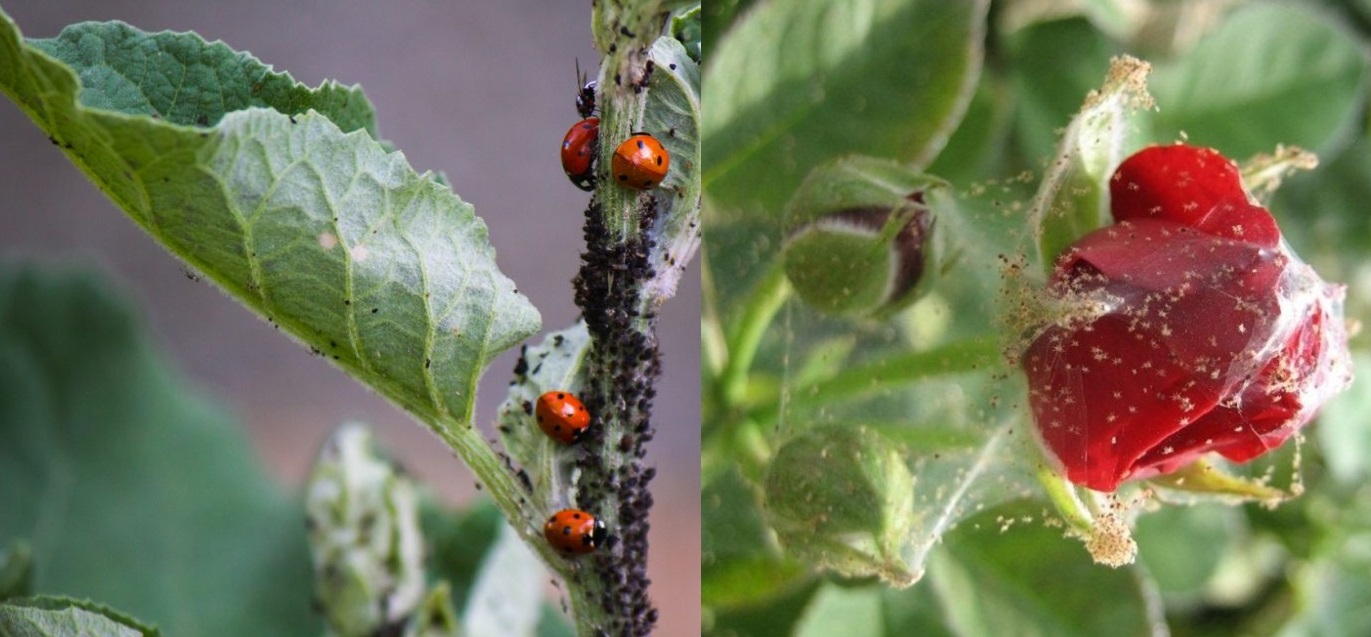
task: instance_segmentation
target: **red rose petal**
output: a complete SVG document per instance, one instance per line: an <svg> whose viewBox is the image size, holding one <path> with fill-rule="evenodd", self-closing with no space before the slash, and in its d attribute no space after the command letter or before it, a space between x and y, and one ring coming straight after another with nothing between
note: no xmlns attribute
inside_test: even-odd
<svg viewBox="0 0 1371 637"><path fill-rule="evenodd" d="M1203 440L1170 440L1218 410L1219 400L1247 375L1256 376L1258 363L1249 357L1270 339L1281 314L1273 294L1287 258L1276 251L1203 233L1168 220L1144 219L1100 229L1079 240L1060 262L1051 287L1057 297L1090 306L1103 315L1049 328L1032 343L1023 362L1032 390L1029 401L1044 442L1065 467L1069 480L1094 489L1112 492L1121 481L1165 473L1209 450L1231 447L1215 443L1202 450Z"/></svg>
<svg viewBox="0 0 1371 637"><path fill-rule="evenodd" d="M1213 149L1178 144L1148 147L1126 159L1115 172L1110 182L1112 216L1118 222L1154 218L1168 219L1213 235L1245 241L1266 247L1275 247L1280 240L1279 230L1268 211L1250 203L1242 185L1240 175L1233 163Z"/></svg>
<svg viewBox="0 0 1371 637"><path fill-rule="evenodd" d="M1166 345L1136 329L1131 320L1109 314L1072 332L1055 326L1038 338L1026 353L1023 366L1031 382L1030 403L1042 439L1064 467L1070 480L1096 490L1112 491L1133 473L1136 460L1171 434L1187 413L1211 409L1219 398L1219 385L1193 382L1189 371L1171 362Z"/></svg>

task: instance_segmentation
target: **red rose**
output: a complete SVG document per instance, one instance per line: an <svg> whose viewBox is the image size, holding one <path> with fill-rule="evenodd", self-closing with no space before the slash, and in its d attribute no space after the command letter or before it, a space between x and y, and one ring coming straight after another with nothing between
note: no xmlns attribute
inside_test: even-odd
<svg viewBox="0 0 1371 637"><path fill-rule="evenodd" d="M1111 211L1116 223L1088 234L1059 256L1048 292L1071 310L1038 334L1021 359L1030 385L1030 403L1040 437L1071 481L1101 491L1114 491L1120 482L1170 473L1213 450L1239 463L1277 447L1308 421L1325 400L1347 386L1351 377L1342 317L1343 286L1327 284L1288 250L1269 211L1248 201L1235 165L1213 150L1179 145L1146 148L1124 161L1111 180Z"/></svg>

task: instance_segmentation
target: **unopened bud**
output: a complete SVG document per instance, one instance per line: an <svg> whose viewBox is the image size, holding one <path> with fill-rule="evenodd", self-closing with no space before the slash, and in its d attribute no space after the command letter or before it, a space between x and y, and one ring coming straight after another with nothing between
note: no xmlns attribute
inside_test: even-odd
<svg viewBox="0 0 1371 637"><path fill-rule="evenodd" d="M800 187L787 209L787 238L783 249L786 274L799 297L823 313L883 317L901 309L918 298L926 280L935 216L925 197L941 185L896 163L866 158L849 158L815 170Z"/></svg>
<svg viewBox="0 0 1371 637"><path fill-rule="evenodd" d="M772 461L765 481L767 510L770 523L793 558L814 561L841 574L853 577L876 575L896 585L907 585L915 578L902 556L902 548L909 539L914 493L914 479L897 447L867 427L828 426L811 429L784 443Z"/></svg>

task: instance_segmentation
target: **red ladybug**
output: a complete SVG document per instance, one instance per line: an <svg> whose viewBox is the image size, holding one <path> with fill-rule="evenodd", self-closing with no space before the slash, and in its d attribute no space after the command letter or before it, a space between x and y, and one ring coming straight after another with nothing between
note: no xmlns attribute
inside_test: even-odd
<svg viewBox="0 0 1371 637"><path fill-rule="evenodd" d="M612 158L612 173L614 181L625 187L642 190L654 188L665 178L669 167L669 153L657 140L647 133L635 133L617 147Z"/></svg>
<svg viewBox="0 0 1371 637"><path fill-rule="evenodd" d="M561 160L565 173L575 186L588 192L594 189L595 181L594 164L598 149L599 118L589 117L574 124L566 134L561 149Z"/></svg>
<svg viewBox="0 0 1371 637"><path fill-rule="evenodd" d="M549 544L565 555L579 555L593 553L603 542L607 534L605 524L587 512L573 509L566 509L558 512L551 516L544 525L544 535Z"/></svg>
<svg viewBox="0 0 1371 637"><path fill-rule="evenodd" d="M537 401L535 409L535 418L541 430L550 437L564 444L572 444L580 440L588 429L590 424L590 414L582 402L571 393L560 391L551 391L541 395Z"/></svg>

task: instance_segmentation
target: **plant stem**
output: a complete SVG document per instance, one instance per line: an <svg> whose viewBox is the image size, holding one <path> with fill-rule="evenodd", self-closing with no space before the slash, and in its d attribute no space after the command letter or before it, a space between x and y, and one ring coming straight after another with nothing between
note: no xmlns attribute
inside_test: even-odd
<svg viewBox="0 0 1371 637"><path fill-rule="evenodd" d="M582 398L597 422L578 446L575 504L605 522L611 539L595 553L583 557L565 581L579 635L645 636L651 633L658 614L647 594L648 514L653 501L648 486L656 471L643 465L644 445L656 434L649 417L660 367L656 309L661 300L645 289L657 276L652 263L660 244L674 243L678 237L653 235L661 216L671 213L674 193L663 190L642 191L625 188L608 179L613 149L632 132L642 130L651 70L648 49L662 33L670 14L659 2L594 1L592 29L597 46L606 54L598 78L600 114L599 184L586 211L582 265L574 281L576 305L581 309L591 340L583 369Z"/></svg>
<svg viewBox="0 0 1371 637"><path fill-rule="evenodd" d="M1093 519L1084 502L1080 500L1074 486L1044 462L1040 462L1036 472L1036 476L1054 507L1071 529L1079 533L1084 537L1089 537L1094 525Z"/></svg>
<svg viewBox="0 0 1371 637"><path fill-rule="evenodd" d="M778 260L771 266L749 298L737 323L737 327L728 340L726 365L719 379L720 394L725 408L735 407L741 400L746 388L747 374L754 360L761 341L776 314L790 297L791 288L785 275L782 263Z"/></svg>

